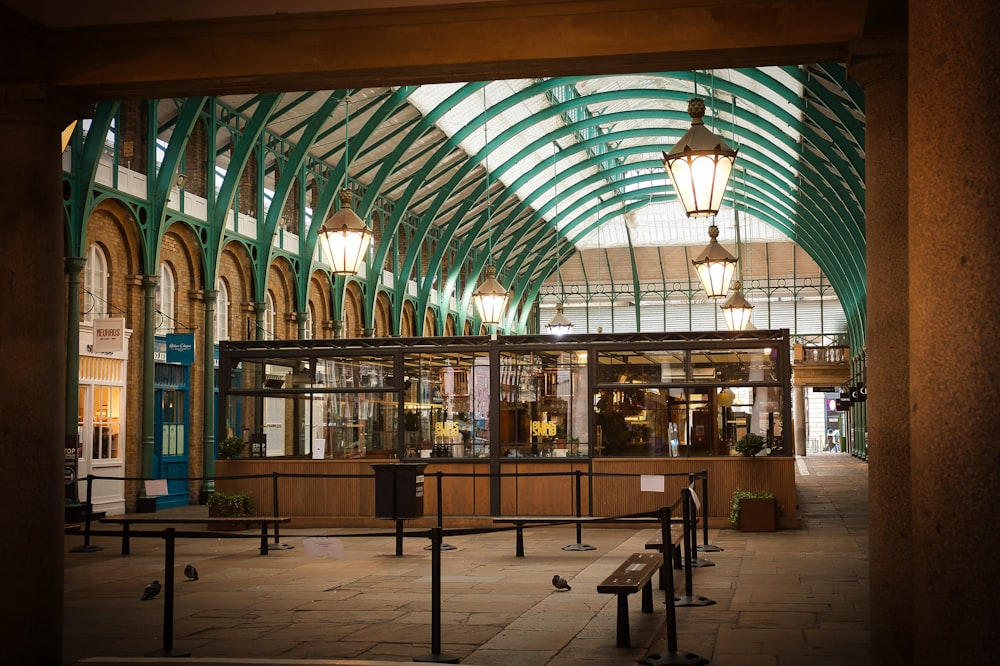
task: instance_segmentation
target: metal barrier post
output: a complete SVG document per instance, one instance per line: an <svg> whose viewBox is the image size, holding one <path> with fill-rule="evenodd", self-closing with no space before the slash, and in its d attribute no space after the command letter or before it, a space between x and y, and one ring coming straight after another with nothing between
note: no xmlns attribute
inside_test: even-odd
<svg viewBox="0 0 1000 666"><path fill-rule="evenodd" d="M595 546L582 543L582 522L576 521L576 543L562 547L564 551L585 551L596 550ZM575 470L575 510L577 519L582 517L582 478L583 472L580 470Z"/></svg>
<svg viewBox="0 0 1000 666"><path fill-rule="evenodd" d="M715 604L715 601L705 597L693 595L692 573L693 563L693 543L692 536L695 531L689 528L694 522L692 490L685 487L682 491L683 521L683 540L685 555L685 595L675 597L675 604L679 606L706 606Z"/></svg>
<svg viewBox="0 0 1000 666"><path fill-rule="evenodd" d="M443 530L443 490L442 486L443 480L443 472L438 470L435 474L436 478L437 500L437 527ZM457 547L443 543L440 546L442 550L455 550ZM431 550L433 547L433 543L430 545L425 547L425 550Z"/></svg>
<svg viewBox="0 0 1000 666"><path fill-rule="evenodd" d="M432 604L431 608L432 622L432 652L421 657L414 657L414 662L459 663L459 658L441 653L441 568L442 528L438 526L430 529L432 557Z"/></svg>
<svg viewBox="0 0 1000 666"><path fill-rule="evenodd" d="M153 657L163 656L170 657L190 657L190 652L173 649L173 619L175 528L166 528L163 533L163 537L166 541L165 554L164 579L162 590L164 597L163 632L163 648L147 654L146 656Z"/></svg>
<svg viewBox="0 0 1000 666"><path fill-rule="evenodd" d="M661 581L665 582L665 591L667 652L658 654L650 654L637 662L643 666L662 666L678 664L686 664L696 666L701 666L709 664L709 660L692 653L679 654L677 644L676 612L673 579L673 570L667 567L666 556L661 569ZM671 514L670 506L660 508L661 536L664 545L669 547L669 541ZM664 568L668 570L668 575L662 576Z"/></svg>
<svg viewBox="0 0 1000 666"><path fill-rule="evenodd" d="M90 544L92 512L92 496L93 474L88 474L86 478L87 483L86 498L86 505L84 511L84 543L71 549L70 552L94 552L102 550L104 548Z"/></svg>
<svg viewBox="0 0 1000 666"><path fill-rule="evenodd" d="M708 475L707 468L700 473L702 481L701 490L702 514L705 517L702 523L703 543L697 546L697 550L703 552L720 552L724 550L722 547L709 544L708 535L709 498Z"/></svg>
<svg viewBox="0 0 1000 666"><path fill-rule="evenodd" d="M691 521L690 525L685 524L685 529L690 530L690 542L692 546L691 562L690 566L695 567L706 567L715 566L714 562L698 557L696 545L698 540L697 533L697 523L699 515L708 515L703 511L699 513L694 504L695 491L696 473L689 473L689 483L687 496L690 503L690 507ZM707 517L703 520L707 525Z"/></svg>
<svg viewBox="0 0 1000 666"><path fill-rule="evenodd" d="M273 470L272 474L273 516L279 517L279 508L278 485L279 473ZM268 550L285 550L295 548L291 545L286 543L280 543L279 523L275 522L274 527L274 540L272 544L268 546ZM263 526L266 528L266 524Z"/></svg>
<svg viewBox="0 0 1000 666"><path fill-rule="evenodd" d="M404 523L404 519L395 519L395 555L398 557L403 555L403 543Z"/></svg>

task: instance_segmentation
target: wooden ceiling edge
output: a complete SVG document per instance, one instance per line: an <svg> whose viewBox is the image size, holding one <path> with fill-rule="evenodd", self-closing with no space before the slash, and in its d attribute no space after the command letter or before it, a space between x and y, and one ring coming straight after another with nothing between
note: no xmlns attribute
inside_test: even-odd
<svg viewBox="0 0 1000 666"><path fill-rule="evenodd" d="M784 0L778 1L722 0L697 4L625 0L611 3L594 0L551 0L547 2L503 2L453 6L237 18L226 21L192 21L47 30L44 67L49 83L97 99L234 94L568 75L589 75L846 61L850 44L861 36L867 3L863 0ZM700 45L721 42L720 48L702 49Z"/></svg>
<svg viewBox="0 0 1000 666"><path fill-rule="evenodd" d="M849 43L811 45L807 48L756 49L704 51L637 57L624 56L531 61L453 64L430 67L400 67L339 71L255 74L251 76L210 76L182 79L156 79L81 83L71 80L58 80L53 83L82 97L94 100L129 100L210 95L215 96L380 87L501 80L522 78L568 76L594 76L654 72L687 71L695 69L744 68L834 62L844 62L848 52Z"/></svg>

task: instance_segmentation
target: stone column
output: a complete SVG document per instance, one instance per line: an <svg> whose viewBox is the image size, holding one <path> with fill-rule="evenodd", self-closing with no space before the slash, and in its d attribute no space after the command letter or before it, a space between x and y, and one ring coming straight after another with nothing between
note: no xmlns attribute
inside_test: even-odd
<svg viewBox="0 0 1000 666"><path fill-rule="evenodd" d="M907 248L907 117L905 41L901 38L893 41L866 42L853 51L849 75L863 85L865 92L866 134L866 187L867 341L866 345L868 398L867 402L871 578L879 583L871 588L872 663L901 666L912 663L913 602L911 587L913 543L911 533L909 348L909 278Z"/></svg>
<svg viewBox="0 0 1000 666"><path fill-rule="evenodd" d="M808 415L806 410L805 393L805 386L792 386L793 397L794 419L794 454L800 456L805 456L807 451L807 429Z"/></svg>
<svg viewBox="0 0 1000 666"><path fill-rule="evenodd" d="M0 346L5 360L0 395L0 504L4 508L4 532L17 542L4 551L0 585L5 602L0 615L0 638L4 663L27 665L62 663L63 640L63 525L64 509L63 448L67 420L65 415L67 321L64 228L60 131L74 118L69 105L42 87L12 85L0 87L0 182L5 196L0 214Z"/></svg>
<svg viewBox="0 0 1000 666"><path fill-rule="evenodd" d="M918 666L942 661L967 664L997 663L996 619L1000 613L1000 580L995 549L988 546L997 526L1000 479L997 406L1000 402L1000 301L996 297L1000 274L1000 192L996 159L1000 136L996 107L1000 92L996 47L1000 26L1000 13L992 0L911 0L909 4L908 100L909 118L909 325L911 460L913 534L914 664Z"/></svg>

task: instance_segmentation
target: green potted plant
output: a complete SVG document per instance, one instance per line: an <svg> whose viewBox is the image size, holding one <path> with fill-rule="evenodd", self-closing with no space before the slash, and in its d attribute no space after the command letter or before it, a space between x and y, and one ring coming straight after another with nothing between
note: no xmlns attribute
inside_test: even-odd
<svg viewBox="0 0 1000 666"><path fill-rule="evenodd" d="M777 521L778 509L776 499L773 493L766 491L751 491L736 489L733 494L731 499L729 519L732 524L743 532L773 531L777 530Z"/></svg>
<svg viewBox="0 0 1000 666"><path fill-rule="evenodd" d="M240 530L247 529L247 524L237 518L246 517L253 515L253 508L252 501L249 495L242 493L228 494L215 491L209 496L206 503L210 517L234 518L236 520L225 522L208 522L207 527L211 530Z"/></svg>
<svg viewBox="0 0 1000 666"><path fill-rule="evenodd" d="M219 459L232 460L240 456L244 449L245 443L243 439L237 436L232 435L219 442L217 448L217 454Z"/></svg>
<svg viewBox="0 0 1000 666"><path fill-rule="evenodd" d="M741 455L751 457L757 455L766 448L766 439L762 436L756 433L748 432L735 444L735 451Z"/></svg>

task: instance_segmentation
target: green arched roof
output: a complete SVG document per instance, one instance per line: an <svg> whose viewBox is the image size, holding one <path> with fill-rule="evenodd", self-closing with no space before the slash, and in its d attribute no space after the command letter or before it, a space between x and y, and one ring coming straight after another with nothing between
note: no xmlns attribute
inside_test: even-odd
<svg viewBox="0 0 1000 666"><path fill-rule="evenodd" d="M688 128L687 101L694 95L707 100L706 124L740 152L725 205L772 226L800 246L828 277L844 308L852 339L863 342L865 295L864 200L864 112L861 92L839 64L684 72L533 79L225 97L217 98L217 108L226 110L230 127L264 119L265 186L274 190L274 202L289 198L294 173L316 187L315 209L302 225L304 246L311 251L319 221L329 213L346 173L363 194L354 206L365 219L380 209L380 243L373 253L365 291L370 306L374 301L383 271L394 272L397 316L401 310L406 280L415 280L418 307L454 296L463 310L488 260L496 262L500 281L520 297L520 311L510 313L510 323L521 316L539 292L538 287L576 248L593 247L595 233L605 221L643 213L646 206L668 204L677 200L662 168L661 153L670 149ZM404 222L409 236L405 253L392 266L389 240L397 238ZM266 237L275 233L280 205L260 222ZM218 161L225 169L227 145L220 140ZM168 130L173 120L166 111L160 126Z"/></svg>

